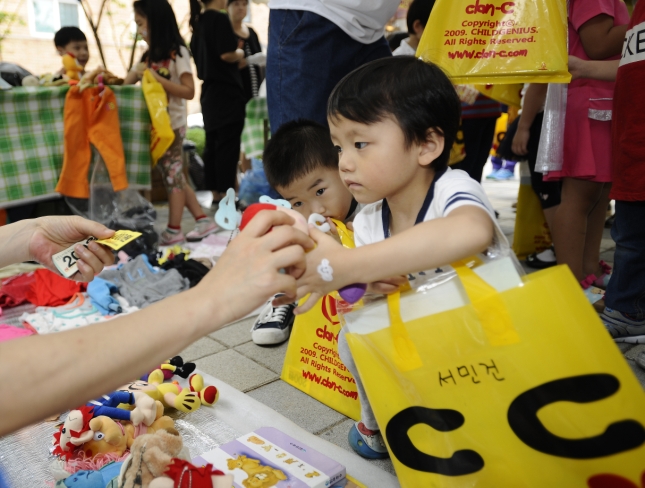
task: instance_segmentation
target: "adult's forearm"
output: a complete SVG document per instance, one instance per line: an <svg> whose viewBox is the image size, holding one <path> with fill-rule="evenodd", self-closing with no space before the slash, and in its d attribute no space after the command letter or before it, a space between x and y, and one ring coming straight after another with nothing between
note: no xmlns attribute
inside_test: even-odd
<svg viewBox="0 0 645 488"><path fill-rule="evenodd" d="M35 220L30 219L21 221L0 227L0 268L16 263L30 260L28 246L29 240L35 228Z"/></svg>
<svg viewBox="0 0 645 488"><path fill-rule="evenodd" d="M205 309L217 311L217 307L205 307L198 294L190 290L153 305L141 311L98 324L75 330L39 336L34 336L0 343L0 355L3 367L3 391L21 393L17 395L1 395L0 400L0 436L50 416L78 406L91 399L114 390L152 370L162 362L175 355L203 335L225 325L218 314L206 314Z"/></svg>

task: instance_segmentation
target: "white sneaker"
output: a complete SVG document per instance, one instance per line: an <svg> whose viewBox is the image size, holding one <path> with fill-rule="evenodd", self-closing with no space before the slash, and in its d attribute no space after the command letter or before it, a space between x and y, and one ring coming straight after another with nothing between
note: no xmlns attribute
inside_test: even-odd
<svg viewBox="0 0 645 488"><path fill-rule="evenodd" d="M195 228L191 231L186 234L186 241L193 242L200 241L209 235L218 231L220 229L217 225L213 220L209 219L203 219L196 223Z"/></svg>
<svg viewBox="0 0 645 488"><path fill-rule="evenodd" d="M276 345L285 342L289 337L292 325L295 318L293 311L296 305L295 303L274 307L271 302L280 294L270 300L262 310L251 331L253 342L258 345Z"/></svg>

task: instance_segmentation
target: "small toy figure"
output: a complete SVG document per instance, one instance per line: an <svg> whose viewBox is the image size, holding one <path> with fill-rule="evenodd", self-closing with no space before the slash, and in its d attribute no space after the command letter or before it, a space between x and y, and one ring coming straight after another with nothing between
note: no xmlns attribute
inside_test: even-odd
<svg viewBox="0 0 645 488"><path fill-rule="evenodd" d="M80 73L82 73L84 69L73 54L68 52L62 56L63 67L64 67L66 71L66 75L70 81L77 82L80 80Z"/></svg>

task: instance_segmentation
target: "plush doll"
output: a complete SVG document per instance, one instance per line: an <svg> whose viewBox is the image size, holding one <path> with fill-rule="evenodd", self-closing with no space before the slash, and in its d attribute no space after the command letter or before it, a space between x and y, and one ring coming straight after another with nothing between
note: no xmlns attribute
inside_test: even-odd
<svg viewBox="0 0 645 488"><path fill-rule="evenodd" d="M117 481L120 470L123 462L114 462L105 466L99 470L81 470L63 479L56 482L55 488L118 488Z"/></svg>
<svg viewBox="0 0 645 488"><path fill-rule="evenodd" d="M42 86L59 86L66 85L68 81L62 74L58 74L46 73L48 74L41 75L38 83Z"/></svg>
<svg viewBox="0 0 645 488"><path fill-rule="evenodd" d="M141 380L153 383L161 383L165 380L169 380L175 375L180 377L186 379L193 373L197 366L193 362L184 363L182 358L180 356L176 356L162 364L156 369L147 375L142 376Z"/></svg>
<svg viewBox="0 0 645 488"><path fill-rule="evenodd" d="M181 488L185 487L198 488L229 488L233 486L233 475L229 474L228 475L219 470L215 470L211 464L207 464L206 466L198 467L185 460L173 458L170 464L164 473L164 476L156 478L149 484L149 488Z"/></svg>
<svg viewBox="0 0 645 488"><path fill-rule="evenodd" d="M94 417L107 416L119 420L129 421L136 426L142 423L149 426L163 414L163 405L144 393L138 392L115 391L96 400L89 401L85 406L70 411L66 419L58 432L54 434L55 454L67 458L76 448L90 440L93 435L90 428L90 422ZM117 406L127 404L134 409L128 410Z"/></svg>
<svg viewBox="0 0 645 488"><path fill-rule="evenodd" d="M132 443L130 456L125 460L120 473L118 486L124 488L147 488L154 479L163 476L173 458L190 459L190 455L184 448L182 440L177 431L173 430L168 431L162 430L152 434L141 435Z"/></svg>
<svg viewBox="0 0 645 488"><path fill-rule="evenodd" d="M83 75L79 83L79 89L81 92L86 88L92 85L102 84L105 85L122 85L124 81L123 79L118 77L103 67L99 66L92 71Z"/></svg>
<svg viewBox="0 0 645 488"><path fill-rule="evenodd" d="M69 53L65 53L62 57L63 66L66 71L66 75L70 81L78 82L80 79L80 73L82 73L84 69L80 64L73 54Z"/></svg>
<svg viewBox="0 0 645 488"><path fill-rule="evenodd" d="M130 423L126 422L117 422L110 418L105 416L99 416L91 420L89 425L92 436L90 440L80 446L80 450L84 453L87 458L91 458L100 454L115 453L121 455L130 448L136 438L143 435L161 430L174 430L174 421L169 417L163 416L156 420L149 426L142 426L138 429Z"/></svg>

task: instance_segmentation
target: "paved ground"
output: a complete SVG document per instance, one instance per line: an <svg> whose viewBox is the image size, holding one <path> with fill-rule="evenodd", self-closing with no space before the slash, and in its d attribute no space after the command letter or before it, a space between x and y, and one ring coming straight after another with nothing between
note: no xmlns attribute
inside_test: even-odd
<svg viewBox="0 0 645 488"><path fill-rule="evenodd" d="M352 424L351 420L315 400L279 379L287 344L271 348L257 346L251 342L250 330L254 319L249 318L230 325L198 341L181 353L185 360L195 361L199 368L237 388L282 414L310 432L348 450L347 433ZM484 187L494 207L499 213L499 225L512 242L515 222L515 213L512 207L517 198L519 178L504 182L484 181ZM636 346L620 345L628 362L643 385L645 385L645 372L635 365L634 360L639 351L645 350L645 345ZM609 263L613 263L614 244L607 229L602 242L602 259ZM167 207L158 206L160 231L167 215ZM183 225L184 232L190 231L194 223L186 213ZM383 469L393 472L391 461L374 461Z"/></svg>

